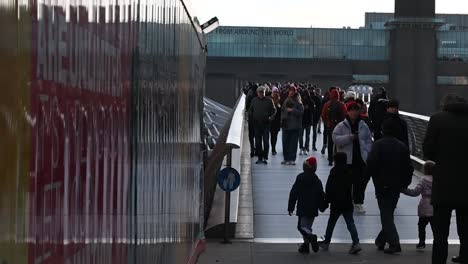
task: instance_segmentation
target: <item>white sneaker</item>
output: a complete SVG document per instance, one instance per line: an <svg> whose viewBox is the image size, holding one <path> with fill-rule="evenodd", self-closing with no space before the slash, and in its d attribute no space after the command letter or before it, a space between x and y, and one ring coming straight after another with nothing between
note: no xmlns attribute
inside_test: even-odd
<svg viewBox="0 0 468 264"><path fill-rule="evenodd" d="M355 212L359 214L365 214L366 212L366 211L363 206L362 204L355 204Z"/></svg>
<svg viewBox="0 0 468 264"><path fill-rule="evenodd" d="M299 155L304 155L304 152L301 148Z"/></svg>
<svg viewBox="0 0 468 264"><path fill-rule="evenodd" d="M309 151L305 150L304 153L304 155L309 155Z"/></svg>

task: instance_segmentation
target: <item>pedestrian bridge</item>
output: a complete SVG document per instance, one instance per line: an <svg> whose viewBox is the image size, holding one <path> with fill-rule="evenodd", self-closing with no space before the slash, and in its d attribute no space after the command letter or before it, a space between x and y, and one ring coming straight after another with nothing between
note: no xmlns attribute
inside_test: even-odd
<svg viewBox="0 0 468 264"><path fill-rule="evenodd" d="M287 205L290 189L296 177L302 170L302 163L308 156L297 155L296 166L286 165L280 165L283 159L282 150L281 133L278 137L277 149L278 155L274 156L270 153L268 165L260 164L255 164L255 158L250 158L250 147L247 134L247 126L246 122L236 124L232 123L231 126L243 126L242 142L240 150L240 160L237 164L238 169L241 173L242 181L239 191L234 193L231 202L232 211L236 215L231 215L231 229L234 239L245 239L260 243L297 243L302 242L302 237L296 228L297 224L297 216L288 216ZM402 194L395 213L395 220L402 244L416 244L418 240L418 221L417 208L419 201L419 197L413 198ZM355 214L355 221L361 243L373 243L381 228L379 211L372 181L370 181L366 191L365 205L366 214ZM407 121L409 129L409 138L412 157L416 168L410 188L415 186L419 181L422 174L418 171L423 163L421 146L429 118L424 116L409 113L401 112L402 117ZM331 168L328 164L327 157L318 151L308 154L317 158L318 162L317 174L325 186ZM337 224L333 236L332 243L351 243L351 238L342 217ZM222 223L224 212L223 201L214 201L209 220L208 228L216 226L214 219L218 218L218 224ZM312 231L319 236L324 236L329 214L329 209L316 218ZM456 228L455 218L452 218L452 222L450 234L450 243L459 244ZM428 225L427 230L427 244L432 243L432 233ZM322 145L322 134L318 135L317 147L320 151ZM217 199L223 200L223 196L218 194ZM243 103L236 106L243 107ZM209 230L207 236L212 234ZM243 112L236 109L238 113Z"/></svg>

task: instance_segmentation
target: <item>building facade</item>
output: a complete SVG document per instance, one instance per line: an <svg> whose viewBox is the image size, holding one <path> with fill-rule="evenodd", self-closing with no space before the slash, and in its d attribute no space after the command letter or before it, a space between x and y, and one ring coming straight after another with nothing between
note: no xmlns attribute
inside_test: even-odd
<svg viewBox="0 0 468 264"><path fill-rule="evenodd" d="M423 17L432 14L430 10L409 18L404 12L412 12L403 6L403 14L395 18L393 13L366 13L366 25L359 29L286 28L244 27L220 27L207 36L208 50L207 75L207 96L229 106L233 105L240 90L240 85L246 81L311 81L324 88L335 85L345 88L354 84L367 84L388 87L392 96L412 98L407 100L400 98L406 110L427 114L435 110L439 99L447 93L459 93L467 96L468 72L468 15L437 15L433 18ZM413 87L418 86L425 87L433 85L434 89L428 92L433 94L435 98L428 98L431 102L425 107L413 107L411 102L418 93L424 93L424 89L414 94L409 94L403 91L415 91ZM408 62L415 60L417 51L424 51L424 59L420 64L414 65ZM413 81L404 83L394 83L399 77ZM432 65L430 77L427 76L427 65ZM406 66L407 70L397 73L394 71ZM408 29L403 39L401 34L403 28ZM419 68L422 77L416 77ZM397 37L399 45L395 47Z"/></svg>

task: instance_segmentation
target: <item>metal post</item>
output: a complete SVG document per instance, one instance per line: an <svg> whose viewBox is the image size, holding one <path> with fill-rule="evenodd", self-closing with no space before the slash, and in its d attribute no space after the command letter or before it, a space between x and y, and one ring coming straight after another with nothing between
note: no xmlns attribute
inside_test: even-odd
<svg viewBox="0 0 468 264"><path fill-rule="evenodd" d="M229 240L229 234L230 214L230 207L231 193L229 192L225 192L225 214L224 233L224 238L222 243L225 244L232 244ZM226 166L227 168L231 168L232 162L232 149L231 147L228 151L227 155Z"/></svg>

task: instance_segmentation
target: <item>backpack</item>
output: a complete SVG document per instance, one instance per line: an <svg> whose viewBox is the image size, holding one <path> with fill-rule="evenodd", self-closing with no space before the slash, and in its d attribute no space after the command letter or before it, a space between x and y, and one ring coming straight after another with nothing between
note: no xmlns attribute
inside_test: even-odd
<svg viewBox="0 0 468 264"><path fill-rule="evenodd" d="M343 122L341 111L342 113L341 103L338 101L331 101L330 105L328 106L327 113L327 117L330 128L335 128L342 120Z"/></svg>

